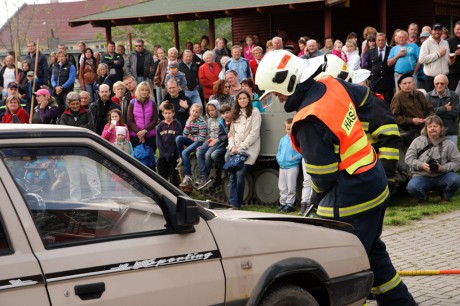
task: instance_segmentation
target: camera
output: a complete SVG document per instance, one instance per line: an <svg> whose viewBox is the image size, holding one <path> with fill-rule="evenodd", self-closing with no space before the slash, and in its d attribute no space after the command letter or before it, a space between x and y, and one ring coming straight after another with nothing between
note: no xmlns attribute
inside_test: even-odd
<svg viewBox="0 0 460 306"><path fill-rule="evenodd" d="M438 167L439 161L431 158L429 159L428 159L427 163L429 166L431 172L438 172Z"/></svg>

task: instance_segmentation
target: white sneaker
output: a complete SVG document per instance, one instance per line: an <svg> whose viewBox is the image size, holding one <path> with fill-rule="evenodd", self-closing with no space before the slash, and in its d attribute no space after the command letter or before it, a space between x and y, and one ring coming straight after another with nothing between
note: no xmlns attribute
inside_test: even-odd
<svg viewBox="0 0 460 306"><path fill-rule="evenodd" d="M191 185L192 181L192 177L189 175L185 175L182 182L179 186L184 187Z"/></svg>

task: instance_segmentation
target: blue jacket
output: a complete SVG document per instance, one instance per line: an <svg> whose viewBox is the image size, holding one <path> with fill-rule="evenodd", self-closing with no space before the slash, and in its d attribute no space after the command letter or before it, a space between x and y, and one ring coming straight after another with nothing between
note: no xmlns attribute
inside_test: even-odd
<svg viewBox="0 0 460 306"><path fill-rule="evenodd" d="M290 137L286 134L285 136L281 138L276 158L280 168L285 169L289 169L297 166L301 163L302 155L293 149Z"/></svg>

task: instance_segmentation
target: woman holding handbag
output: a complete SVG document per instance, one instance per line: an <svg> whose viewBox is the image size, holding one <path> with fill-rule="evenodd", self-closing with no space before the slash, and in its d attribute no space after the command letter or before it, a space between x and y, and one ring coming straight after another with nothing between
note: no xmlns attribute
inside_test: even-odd
<svg viewBox="0 0 460 306"><path fill-rule="evenodd" d="M236 96L236 102L233 109L232 120L229 136L229 141L228 150L231 157L237 154L243 155L247 155L242 168L233 172L229 172L229 183L230 187L229 194L229 204L233 207L230 209L239 209L243 202L244 188L245 183L244 178L250 166L255 163L260 151L260 138L261 116L259 110L252 105L250 95L244 91L240 91Z"/></svg>

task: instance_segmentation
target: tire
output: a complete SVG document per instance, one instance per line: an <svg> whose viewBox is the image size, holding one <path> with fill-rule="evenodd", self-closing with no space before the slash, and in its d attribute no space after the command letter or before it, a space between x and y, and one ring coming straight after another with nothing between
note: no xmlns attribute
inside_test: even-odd
<svg viewBox="0 0 460 306"><path fill-rule="evenodd" d="M289 284L284 284L275 286L268 291L264 296L261 301L259 305L264 306L319 306L319 305L312 295L307 291L301 287Z"/></svg>

